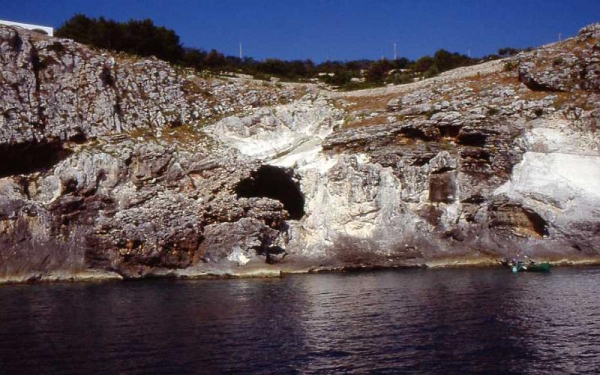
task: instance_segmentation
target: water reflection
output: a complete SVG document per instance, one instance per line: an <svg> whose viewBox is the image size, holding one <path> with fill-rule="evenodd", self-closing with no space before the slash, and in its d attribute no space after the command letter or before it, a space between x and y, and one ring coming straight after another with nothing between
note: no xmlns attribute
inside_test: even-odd
<svg viewBox="0 0 600 375"><path fill-rule="evenodd" d="M149 373L289 372L314 373L347 372L351 373L412 371L427 372L479 372L483 373L564 372L588 373L597 370L600 353L600 307L597 286L600 279L600 269L557 269L549 275L523 274L513 275L503 270L454 270L432 271L419 270L343 275L311 275L262 280L151 281L97 284L20 285L0 287L0 373Z"/></svg>

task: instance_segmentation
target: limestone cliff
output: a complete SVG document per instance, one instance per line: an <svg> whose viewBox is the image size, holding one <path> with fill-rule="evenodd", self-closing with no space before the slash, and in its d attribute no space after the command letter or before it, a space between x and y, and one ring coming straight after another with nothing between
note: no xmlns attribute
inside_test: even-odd
<svg viewBox="0 0 600 375"><path fill-rule="evenodd" d="M95 50L66 39L50 38L13 27L0 27L0 158L0 279L17 280L104 276L139 277L150 275L197 276L211 274L238 274L368 266L408 266L465 261L490 261L518 252L545 259L599 259L600 250L600 135L600 28L598 24L581 29L579 36L507 59L455 70L419 83L346 93L331 92L311 85L271 83L236 77L207 77L152 59L147 60Z"/></svg>

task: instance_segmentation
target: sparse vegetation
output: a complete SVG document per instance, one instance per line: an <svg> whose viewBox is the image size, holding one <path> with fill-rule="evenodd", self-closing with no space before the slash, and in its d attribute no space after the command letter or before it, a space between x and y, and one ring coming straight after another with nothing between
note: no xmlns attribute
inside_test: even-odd
<svg viewBox="0 0 600 375"><path fill-rule="evenodd" d="M424 78L431 78L437 76L440 72L436 65L434 65L430 67L423 75Z"/></svg>
<svg viewBox="0 0 600 375"><path fill-rule="evenodd" d="M516 62L512 61L508 61L504 64L503 68L505 72L509 72L513 71L517 68L518 64Z"/></svg>
<svg viewBox="0 0 600 375"><path fill-rule="evenodd" d="M440 150L444 150L449 151L456 149L456 145L453 142L447 141L443 142L440 142L438 145Z"/></svg>
<svg viewBox="0 0 600 375"><path fill-rule="evenodd" d="M499 112L499 110L498 109L494 107L490 107L489 109L488 107L487 115L489 116L493 116L498 114Z"/></svg>
<svg viewBox="0 0 600 375"><path fill-rule="evenodd" d="M557 95L553 103L553 107L557 110L560 110L565 104L568 98L566 95Z"/></svg>
<svg viewBox="0 0 600 375"><path fill-rule="evenodd" d="M274 58L258 61L248 57L242 58L226 55L214 49L207 52L201 49L184 47L180 44L179 37L172 29L154 25L150 19L119 22L102 18L89 18L82 14L76 14L57 29L56 35L96 47L141 56L154 56L182 67L222 74L229 72L252 75L256 79L269 80L273 77L289 81L322 82L346 90L364 89L391 83L396 84L409 83L420 79L433 77L444 71L481 62L511 55L522 51L514 48L501 48L497 54L476 58L440 49L432 56L425 56L415 61L404 58L393 60L382 59L378 60L328 61L316 64L310 60L298 60L286 61Z"/></svg>
<svg viewBox="0 0 600 375"><path fill-rule="evenodd" d="M126 23L122 23L101 17L97 19L89 18L82 14L77 14L57 29L55 36L74 39L79 42L101 48L124 52L141 56L155 56L168 62L178 62L184 57L184 50L179 41L179 36L172 30L162 27L155 26L151 20L131 20Z"/></svg>

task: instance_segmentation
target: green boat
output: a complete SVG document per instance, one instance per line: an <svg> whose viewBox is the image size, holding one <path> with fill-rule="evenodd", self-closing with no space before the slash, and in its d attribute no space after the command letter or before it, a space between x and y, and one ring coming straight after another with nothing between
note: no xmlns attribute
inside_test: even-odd
<svg viewBox="0 0 600 375"><path fill-rule="evenodd" d="M538 263L532 260L526 261L516 260L507 260L506 265L510 268L513 273L522 272L550 272L550 266L549 262L544 262Z"/></svg>
<svg viewBox="0 0 600 375"><path fill-rule="evenodd" d="M526 271L529 272L549 272L550 270L550 264L547 262L543 262L541 263L532 263L526 266Z"/></svg>

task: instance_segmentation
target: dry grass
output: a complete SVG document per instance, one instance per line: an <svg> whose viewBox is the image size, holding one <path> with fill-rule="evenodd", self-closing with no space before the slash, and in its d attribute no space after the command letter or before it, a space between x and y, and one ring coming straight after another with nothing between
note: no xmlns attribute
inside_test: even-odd
<svg viewBox="0 0 600 375"><path fill-rule="evenodd" d="M190 125L183 125L177 128L169 129L165 129L162 134L161 138L166 141L170 144L177 144L185 146L190 146L198 144L205 136L201 131Z"/></svg>
<svg viewBox="0 0 600 375"><path fill-rule="evenodd" d="M350 121L345 124L344 123L344 128L352 128L369 126L386 124L388 121L386 116L378 116L370 118L372 117L363 118L352 121Z"/></svg>
<svg viewBox="0 0 600 375"><path fill-rule="evenodd" d="M475 94L478 94L484 91L492 88L496 85L500 85L513 88L514 90L519 84L518 77L512 73L508 73L498 72L493 74L474 76L470 77L465 80L467 85L472 89Z"/></svg>
<svg viewBox="0 0 600 375"><path fill-rule="evenodd" d="M374 96L361 96L349 97L345 98L350 104L346 109L350 111L370 110L372 111L383 110L387 110L387 103L392 99L399 97L399 94L393 94Z"/></svg>
<svg viewBox="0 0 600 375"><path fill-rule="evenodd" d="M173 128L162 128L160 137L157 136L157 129L149 128L137 128L124 134L135 140L143 139L149 141L157 142L161 141L172 145L176 145L186 149L192 149L196 146L207 141L206 136L201 130L202 124L194 125L186 124Z"/></svg>
<svg viewBox="0 0 600 375"><path fill-rule="evenodd" d="M564 105L566 103L570 101L571 99L569 94L567 93L557 93L556 98L553 103L553 105L555 108L556 109L561 109Z"/></svg>
<svg viewBox="0 0 600 375"><path fill-rule="evenodd" d="M539 100L546 98L547 96L560 94L561 96L566 93L564 93L541 91L535 91L528 89L527 90L523 92L518 94L521 99L530 101Z"/></svg>
<svg viewBox="0 0 600 375"><path fill-rule="evenodd" d="M407 136L403 134L400 134L395 137L394 142L395 144L407 146L414 145L418 142L413 138Z"/></svg>

